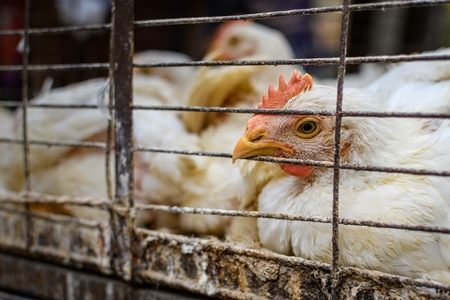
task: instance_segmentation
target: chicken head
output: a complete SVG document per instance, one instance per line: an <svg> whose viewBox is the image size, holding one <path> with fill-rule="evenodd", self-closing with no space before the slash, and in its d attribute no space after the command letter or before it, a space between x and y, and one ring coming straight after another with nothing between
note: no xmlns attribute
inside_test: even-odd
<svg viewBox="0 0 450 300"><path fill-rule="evenodd" d="M238 159L264 155L282 158L294 158L306 160L333 161L334 149L335 118L331 116L306 115L255 114L248 122L245 132L236 145L232 156L233 162ZM258 108L271 109L292 109L293 99L312 89L313 83L311 76L306 73L303 77L300 72L295 71L287 84L281 74L278 91L274 89L272 84L269 88L268 95L264 95ZM301 177L308 177L313 171L315 167L295 164L280 164L281 169L290 175ZM344 140L341 155L346 153L349 143Z"/></svg>

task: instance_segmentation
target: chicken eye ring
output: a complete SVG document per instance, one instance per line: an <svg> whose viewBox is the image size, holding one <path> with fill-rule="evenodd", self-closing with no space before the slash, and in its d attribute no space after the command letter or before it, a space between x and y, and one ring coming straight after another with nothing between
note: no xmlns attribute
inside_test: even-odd
<svg viewBox="0 0 450 300"><path fill-rule="evenodd" d="M296 125L296 132L299 137L306 138L311 138L315 136L319 131L320 129L319 122L314 118L307 118L300 120Z"/></svg>

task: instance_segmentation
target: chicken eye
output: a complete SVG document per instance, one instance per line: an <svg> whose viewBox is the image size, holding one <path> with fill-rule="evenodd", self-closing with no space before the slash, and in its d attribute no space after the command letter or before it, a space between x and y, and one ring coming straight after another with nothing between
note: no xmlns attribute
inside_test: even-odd
<svg viewBox="0 0 450 300"><path fill-rule="evenodd" d="M230 43L228 44L232 47L236 47L240 42L240 38L239 38L235 36L234 36L230 38L228 43Z"/></svg>
<svg viewBox="0 0 450 300"><path fill-rule="evenodd" d="M311 118L307 118L302 120L296 125L297 131L297 135L298 135L303 138L310 138L314 136L318 133L319 129L319 125L316 119Z"/></svg>

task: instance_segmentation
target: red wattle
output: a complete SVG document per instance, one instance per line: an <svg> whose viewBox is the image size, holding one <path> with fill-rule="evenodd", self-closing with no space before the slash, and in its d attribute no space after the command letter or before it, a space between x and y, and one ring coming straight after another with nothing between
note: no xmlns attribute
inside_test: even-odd
<svg viewBox="0 0 450 300"><path fill-rule="evenodd" d="M292 164L280 164L281 169L290 175L304 178L308 177L312 172L314 168L313 166L294 165Z"/></svg>

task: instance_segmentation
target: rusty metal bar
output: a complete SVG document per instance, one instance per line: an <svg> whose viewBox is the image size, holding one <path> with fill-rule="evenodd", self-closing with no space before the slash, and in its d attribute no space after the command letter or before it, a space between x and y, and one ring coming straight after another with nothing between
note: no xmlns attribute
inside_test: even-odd
<svg viewBox="0 0 450 300"><path fill-rule="evenodd" d="M83 227L98 228L98 224L102 222L97 220L80 219L71 217L72 216L54 214L42 212L34 212L36 213L32 213L32 216L37 219L49 221L51 222L52 221L56 224L63 223L81 224ZM71 239L69 236L69 240Z"/></svg>
<svg viewBox="0 0 450 300"><path fill-rule="evenodd" d="M343 6L335 6L333 7L327 7L303 9L298 9L283 11L268 12L262 13L247 14L232 16L207 17L189 18L165 19L142 21L136 21L135 24L136 28L143 27L170 25L193 24L221 22L243 20L251 20L272 18L289 16L310 15L320 13L342 12L344 10ZM427 6L450 3L448 0L426 0L422 1L418 0L416 1L412 0L410 1L382 2L378 3L362 4L353 5L349 6L349 11L383 10L391 8L397 8L414 7Z"/></svg>
<svg viewBox="0 0 450 300"><path fill-rule="evenodd" d="M173 111L183 111L206 112L235 113L255 114L256 113L262 114L293 115L310 115L333 116L337 115L335 111L311 110L295 110L273 109L249 108L239 108L217 107L191 106L160 106L156 105L152 106L142 105L134 105L132 109L141 110L150 110ZM366 117L389 118L450 118L450 113L431 113L409 112L382 112L360 111L341 111L343 117Z"/></svg>
<svg viewBox="0 0 450 300"><path fill-rule="evenodd" d="M51 141L53 142L46 141L32 140L28 140L28 139L25 141L21 139L4 138L0 138L0 143L6 143L21 144L34 145L51 146L74 147L97 148L106 148L105 143L97 142L92 142L66 141Z"/></svg>
<svg viewBox="0 0 450 300"><path fill-rule="evenodd" d="M285 59L263 60L244 60L222 61L205 61L163 62L145 63L134 64L133 66L137 68L162 67L182 67L205 66L243 66L266 65L316 65L320 66L329 65L339 65L339 57L332 57L330 58L305 58ZM347 57L345 60L347 64L378 63L392 63L418 61L450 60L450 55L446 54L436 55L428 55L422 54L420 55L388 55L376 56L354 57Z"/></svg>
<svg viewBox="0 0 450 300"><path fill-rule="evenodd" d="M136 210L141 210L158 211L171 213L211 215L241 217L263 218L283 220L327 223L331 223L331 217L315 216L293 213L267 213L256 211L247 211L203 208L185 207L171 206L155 204L135 204ZM94 197L77 197L52 195L30 192L27 198L24 198L23 194L8 193L2 192L0 195L0 203L5 204L23 204L27 203L38 204L61 204L76 205L100 208L101 209L107 209L111 207L110 199ZM359 220L339 218L339 224L344 225L361 226L398 229L403 230L431 232L447 234L450 234L450 228L438 226L398 224L394 223L379 222L368 220Z"/></svg>
<svg viewBox="0 0 450 300"><path fill-rule="evenodd" d="M59 34L62 33L70 33L82 31L98 31L107 30L111 28L111 24L96 24L92 25L72 26L57 27L43 28L32 28L29 30L29 34L32 35ZM0 30L0 35L23 35L23 30Z"/></svg>
<svg viewBox="0 0 450 300"><path fill-rule="evenodd" d="M132 58L134 50L133 32L134 10L134 0L115 0L112 10L113 20L110 48L113 56L113 63L118 66L114 71L114 78L110 78L114 89L115 108L114 116L115 160L116 182L114 204L111 210L112 245L113 253L112 266L116 274L126 280L132 280L132 267L131 244L133 236L129 207L133 205L133 154L132 150L133 144L132 103Z"/></svg>
<svg viewBox="0 0 450 300"><path fill-rule="evenodd" d="M340 42L340 58L338 68L337 101L336 99L335 130L335 145L333 173L333 192L332 215L332 253L331 276L331 295L332 299L338 299L339 297L337 290L337 286L339 281L339 229L339 200L340 164L340 151L342 119L342 110L343 92L346 63L345 60L347 52L347 44L349 20L350 11L349 10L350 0L343 0L343 5Z"/></svg>
<svg viewBox="0 0 450 300"><path fill-rule="evenodd" d="M106 133L107 137L105 153L105 164L106 191L107 195L110 201L114 201L115 196L115 192L113 189L111 174L111 160L112 154L111 152L114 147L112 144L114 135L115 127L114 123L115 115L114 111L115 99L115 86L114 82L115 77L116 63L115 54L112 47L113 47L114 41L113 37L114 33L110 29L109 61L108 78L109 86L108 109L109 116L108 120L107 129ZM112 6L112 15L114 15L113 8ZM112 215L112 210L110 210L110 211Z"/></svg>
<svg viewBox="0 0 450 300"><path fill-rule="evenodd" d="M253 114L257 113L264 114L300 115L310 115L331 116L335 116L335 111L311 110L294 110L272 109L248 108L211 107L199 106L176 106L154 105L134 105L131 107L135 110L175 111L211 112L230 113L236 113ZM445 119L450 118L450 113L432 113L410 112L382 112L360 111L341 111L343 117L364 117L387 118L440 118ZM48 108L65 109L69 108L76 109L99 109L98 105L83 105L43 104L28 103L28 108ZM12 101L0 101L0 107L22 107L24 103ZM114 109L114 105L111 105L111 109Z"/></svg>
<svg viewBox="0 0 450 300"><path fill-rule="evenodd" d="M23 43L24 47L23 54L22 83L22 110L23 118L22 116L23 152L24 163L23 168L25 180L25 198L27 198L27 194L31 191L29 156L28 125L27 123L28 107L28 78L29 80L28 70L30 47L29 43L30 43L29 35L28 31L30 27L31 13L31 0L26 0L25 5L25 25L23 33ZM32 231L30 209L28 204L25 205L26 213L26 246L27 250L30 250L32 239Z"/></svg>
<svg viewBox="0 0 450 300"><path fill-rule="evenodd" d="M441 176L450 176L450 171L438 171L408 168L385 167L350 164L341 164L339 168L343 169L363 171L371 171L393 173L398 173L416 175ZM227 158L231 158L231 154L220 152L198 151L193 151L178 149L173 149L137 146L132 148L132 151L151 152L174 154L189 155L203 156ZM285 163L310 166L331 168L334 166L332 162L324 161L305 160L285 158L265 157L255 157L250 160L279 163ZM88 142L56 141L50 142L46 141L28 140L29 145L72 147L97 148L102 149L106 149L108 148L107 144L98 142ZM22 144L25 142L20 139L0 138L0 143L11 143Z"/></svg>
<svg viewBox="0 0 450 300"><path fill-rule="evenodd" d="M109 199L94 197L76 197L60 195L53 195L45 194L34 192L29 192L26 197L22 194L11 193L0 191L0 203L21 204L27 203L52 204L59 204L80 205L94 207L105 208L103 209L109 208L110 204Z"/></svg>
<svg viewBox="0 0 450 300"><path fill-rule="evenodd" d="M240 20L251 20L272 18L289 16L308 15L322 13L331 13L342 12L343 6L334 6L332 7L326 7L303 9L298 9L282 11L249 14L230 16L207 17L187 18L166 19L146 20L133 22L136 27L162 26L167 25L178 25L222 22ZM388 9L399 8L415 7L432 6L441 4L450 3L449 0L412 0L408 1L384 2L377 3L357 4L348 6L350 11L384 10ZM111 24L101 24L78 26L72 26L48 28L34 28L29 30L30 35L41 35L50 34L69 33L81 31L96 31L107 30L111 28ZM0 35L23 35L23 30L0 30Z"/></svg>
<svg viewBox="0 0 450 300"><path fill-rule="evenodd" d="M332 223L332 218L321 216L312 216L294 213L268 213L257 211L243 211L237 210L215 209L203 208L185 207L150 204L136 204L135 207L138 210L146 210L182 214L191 214L212 215L225 216L242 217L261 218L282 220L310 222L327 223ZM441 233L446 234L450 234L450 228L438 226L418 225L413 225L393 223L379 222L367 220L359 220L343 218L338 218L340 225L359 226L396 229L403 230L417 231Z"/></svg>
<svg viewBox="0 0 450 300"><path fill-rule="evenodd" d="M39 103L41 104L35 103L28 103L28 107L31 108L50 108L65 109L69 108L78 109L98 109L100 108L96 105L91 105L85 104L87 105L79 104L81 105L75 104L66 105L64 104L55 104ZM7 107L22 107L24 103L13 101L2 101L4 100L0 101L0 106Z"/></svg>
<svg viewBox="0 0 450 300"><path fill-rule="evenodd" d="M139 68L162 67L184 67L207 66L243 66L266 65L317 65L321 66L328 65L335 65L339 64L339 58L334 57L330 58L313 58L270 60L245 60L223 61L206 61L160 62L140 64L133 64L133 67ZM450 55L390 55L378 56L356 57L350 57L346 58L346 64L379 63L391 63L419 61L450 60ZM31 71L67 71L91 69L101 70L109 67L109 63L88 63L86 64L65 64L43 65L29 65L28 70ZM22 71L22 65L7 65L5 66L0 66L0 71Z"/></svg>
<svg viewBox="0 0 450 300"><path fill-rule="evenodd" d="M112 201L115 196L115 192L113 191L113 187L111 175L111 160L112 154L111 152L115 145L112 145L113 133L115 129L114 126L114 121L115 117L114 110L114 92L115 84L114 86L115 70L115 63L114 54L112 50L109 51L110 66L108 74L109 78L109 87L108 110L109 116L108 120L107 129L107 137L105 153L105 161L106 191L108 198ZM110 30L110 41L111 39L110 48L112 45L112 36L113 34Z"/></svg>
<svg viewBox="0 0 450 300"><path fill-rule="evenodd" d="M135 110L175 111L211 112L230 113L236 113L253 114L257 113L264 114L302 115L310 115L335 116L335 111L311 110L294 110L272 109L248 108L211 107L199 106L176 106L154 105L134 105L131 107ZM440 118L445 119L450 118L450 113L432 113L410 112L382 112L360 111L342 111L342 117L365 117L388 118ZM41 104L29 103L28 108L48 108L65 109L69 108L76 109L99 109L98 105L81 105ZM22 107L24 103L12 101L0 101L0 107ZM111 109L114 109L114 105L111 104Z"/></svg>
<svg viewBox="0 0 450 300"><path fill-rule="evenodd" d="M22 104L23 116L22 120L23 140L24 163L25 185L25 190L30 192L29 159L28 129L27 119L28 111L28 68L30 47L29 44L29 36L28 31L30 26L31 10L30 4L31 6L30 0L27 0L25 4L25 25L23 39L24 48L23 53L23 65L21 66L22 76Z"/></svg>
<svg viewBox="0 0 450 300"><path fill-rule="evenodd" d="M392 173L398 173L416 175L441 176L450 176L450 171L433 171L420 169L408 168L383 167L377 166L370 166L354 164L340 164L340 168L344 169L362 171L370 171ZM138 146L133 148L133 151L141 151L174 154L204 156L214 157L229 158L233 157L229 153L201 151L195 151L149 147ZM321 167L332 168L334 167L334 163L326 161L321 161L307 160L284 158L266 157L260 156L262 157L246 158L244 159L259 161L291 164Z"/></svg>
<svg viewBox="0 0 450 300"><path fill-rule="evenodd" d="M27 69L30 71L63 71L86 70L107 70L109 67L109 63L80 63L78 64L63 64L41 65L29 65ZM8 65L4 66L0 66L0 71L22 71L23 66L17 65Z"/></svg>

